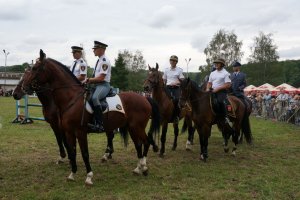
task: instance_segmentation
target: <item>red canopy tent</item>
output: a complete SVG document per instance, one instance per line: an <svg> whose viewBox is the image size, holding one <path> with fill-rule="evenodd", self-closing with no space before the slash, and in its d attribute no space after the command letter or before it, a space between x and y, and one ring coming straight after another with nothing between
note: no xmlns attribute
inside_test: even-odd
<svg viewBox="0 0 300 200"><path fill-rule="evenodd" d="M284 90L286 92L298 92L298 89L288 84L284 83L276 87L275 88L279 90Z"/></svg>
<svg viewBox="0 0 300 200"><path fill-rule="evenodd" d="M270 91L275 88L274 86L268 83L266 83L258 87L257 88L256 90L260 91L264 91L269 90Z"/></svg>

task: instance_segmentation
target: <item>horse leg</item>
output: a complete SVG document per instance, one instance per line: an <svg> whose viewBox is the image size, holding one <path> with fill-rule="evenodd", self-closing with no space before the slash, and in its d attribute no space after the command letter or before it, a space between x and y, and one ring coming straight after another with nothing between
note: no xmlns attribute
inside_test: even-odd
<svg viewBox="0 0 300 200"><path fill-rule="evenodd" d="M209 125L203 124L205 125L202 125L200 129L201 135L200 139L201 151L200 159L202 159L205 163L208 157L208 138L210 137L211 131L211 127Z"/></svg>
<svg viewBox="0 0 300 200"><path fill-rule="evenodd" d="M57 143L59 148L60 156L57 161L56 164L60 164L64 162L64 158L66 157L66 153L63 145L63 136L59 128L56 123L50 123L50 125L53 131L56 138Z"/></svg>
<svg viewBox="0 0 300 200"><path fill-rule="evenodd" d="M232 141L234 144L232 151L232 155L235 156L236 156L237 144L238 146L240 131L240 125L238 125L242 122L238 123L236 122L233 124L233 128L234 132L232 136Z"/></svg>
<svg viewBox="0 0 300 200"><path fill-rule="evenodd" d="M135 147L137 152L137 156L139 160L138 161L137 166L133 171L134 174L138 174L138 175L142 174L142 165L143 159L142 146L142 142L140 141L134 140Z"/></svg>
<svg viewBox="0 0 300 200"><path fill-rule="evenodd" d="M83 160L85 164L87 175L85 182L86 185L88 186L93 185L92 179L93 175L93 173L90 164L89 158L89 154L87 138L87 132L82 130L78 130L77 132L77 136L78 142L80 147Z"/></svg>
<svg viewBox="0 0 300 200"><path fill-rule="evenodd" d="M192 150L191 145L193 145L194 136L195 128L194 128L191 120L187 120L188 128L188 139L186 143L186 150L188 151Z"/></svg>
<svg viewBox="0 0 300 200"><path fill-rule="evenodd" d="M161 143L161 147L159 156L162 157L164 157L165 149L166 136L168 125L167 121L165 124L164 122L162 128Z"/></svg>
<svg viewBox="0 0 300 200"><path fill-rule="evenodd" d="M101 160L102 162L106 162L108 159L112 159L112 153L114 152L113 143L114 133L112 132L106 132L107 140L107 147L104 155L102 156Z"/></svg>
<svg viewBox="0 0 300 200"><path fill-rule="evenodd" d="M222 124L218 123L217 125L219 129L220 131L221 129L223 140L223 148L225 153L228 153L229 152L229 148L228 143L230 136L226 130L225 126L224 128L225 124Z"/></svg>
<svg viewBox="0 0 300 200"><path fill-rule="evenodd" d="M70 174L67 178L67 180L72 181L76 180L75 179L74 176L77 171L76 156L76 138L74 134L70 132L65 132L66 134L66 138L68 143L68 147L67 149L70 161L71 168L71 172Z"/></svg>
<svg viewBox="0 0 300 200"><path fill-rule="evenodd" d="M174 133L174 140L172 148L173 151L175 151L177 147L177 142L179 130L178 125L178 123L173 123Z"/></svg>

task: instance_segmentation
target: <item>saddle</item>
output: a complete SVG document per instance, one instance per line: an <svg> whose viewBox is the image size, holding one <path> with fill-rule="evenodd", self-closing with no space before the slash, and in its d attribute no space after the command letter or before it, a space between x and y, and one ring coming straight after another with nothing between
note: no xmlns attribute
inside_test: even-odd
<svg viewBox="0 0 300 200"><path fill-rule="evenodd" d="M111 87L109 92L106 96L105 98L100 99L100 103L103 113L107 112L107 111L111 104L115 104L116 109L119 110L123 110L123 107L119 97L115 95L117 95L117 91L115 88ZM86 97L86 102L88 102L89 106L88 105L86 106L88 111L91 112L93 112L94 106L91 98L93 93L94 88L90 88L89 91L89 92ZM108 101L107 97L108 99L109 97L109 103ZM90 109L89 107L90 105Z"/></svg>
<svg viewBox="0 0 300 200"><path fill-rule="evenodd" d="M221 115L223 113L223 109L219 103L215 94L213 93L211 93L210 98L210 102L211 108L213 113L217 115ZM226 108L227 113L226 114L231 117L236 118L235 112L236 110L236 108L233 102L230 97L232 96L227 96L227 97L224 101Z"/></svg>

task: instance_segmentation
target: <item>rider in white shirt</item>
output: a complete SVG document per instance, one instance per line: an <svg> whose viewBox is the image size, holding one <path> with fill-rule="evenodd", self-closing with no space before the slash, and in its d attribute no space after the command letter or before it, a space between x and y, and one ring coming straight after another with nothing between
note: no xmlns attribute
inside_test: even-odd
<svg viewBox="0 0 300 200"><path fill-rule="evenodd" d="M176 55L172 55L170 58L170 65L172 65L164 70L163 79L166 86L170 93L171 94L175 109L174 111L174 115L175 117L174 122L178 122L179 118L180 111L178 103L180 96L180 87L179 89L180 84L180 80L183 80L184 78L183 72L182 68L176 66L178 62L178 58Z"/></svg>
<svg viewBox="0 0 300 200"><path fill-rule="evenodd" d="M214 61L214 62L216 69L210 74L206 90L208 91L212 91L216 96L220 107L223 112L222 114L225 118L225 122L229 121L226 115L227 114L227 110L226 106L224 102L227 97L227 91L231 86L231 82L230 75L224 67L225 65L225 60L221 58L218 59Z"/></svg>

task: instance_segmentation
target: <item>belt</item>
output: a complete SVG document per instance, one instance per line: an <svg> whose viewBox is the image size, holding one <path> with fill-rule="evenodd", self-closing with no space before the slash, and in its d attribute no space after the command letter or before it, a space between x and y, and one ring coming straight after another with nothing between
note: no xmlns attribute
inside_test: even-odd
<svg viewBox="0 0 300 200"><path fill-rule="evenodd" d="M179 88L179 86L175 86L167 85L167 88L171 89L175 89Z"/></svg>

